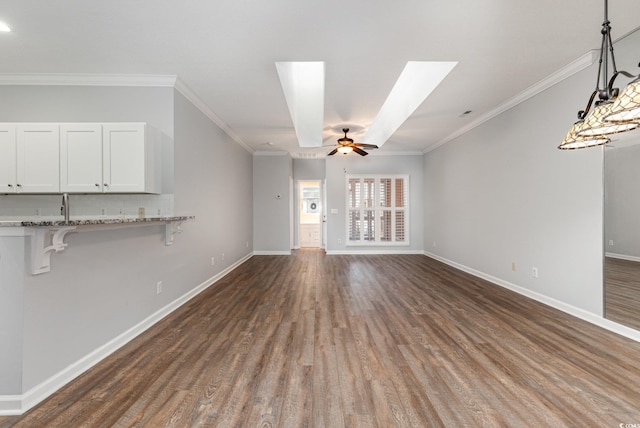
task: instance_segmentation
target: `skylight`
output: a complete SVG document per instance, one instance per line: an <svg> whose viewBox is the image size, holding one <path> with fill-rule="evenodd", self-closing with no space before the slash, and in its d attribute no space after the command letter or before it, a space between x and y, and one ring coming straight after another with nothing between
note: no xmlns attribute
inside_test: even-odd
<svg viewBox="0 0 640 428"><path fill-rule="evenodd" d="M424 101L427 97L444 79L455 66L456 62L408 61L405 67L371 126L368 130L362 142L366 144L374 144L380 146L386 142L391 136L413 113Z"/></svg>
<svg viewBox="0 0 640 428"><path fill-rule="evenodd" d="M277 70L296 133L300 147L322 147L322 137L324 113L324 101L325 71L324 62L276 62Z"/></svg>

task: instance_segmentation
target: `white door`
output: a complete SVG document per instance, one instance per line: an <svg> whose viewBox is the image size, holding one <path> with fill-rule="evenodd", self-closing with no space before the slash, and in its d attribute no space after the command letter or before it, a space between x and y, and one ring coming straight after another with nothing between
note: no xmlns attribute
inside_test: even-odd
<svg viewBox="0 0 640 428"><path fill-rule="evenodd" d="M300 247L305 247L320 248L322 245L322 206L321 181L312 180L307 181L299 181L298 193L299 195L299 226L298 231Z"/></svg>
<svg viewBox="0 0 640 428"><path fill-rule="evenodd" d="M59 193L60 189L59 180L59 126L50 124L17 125L17 191L27 193Z"/></svg>
<svg viewBox="0 0 640 428"><path fill-rule="evenodd" d="M13 125L0 125L0 193L16 193L16 127Z"/></svg>
<svg viewBox="0 0 640 428"><path fill-rule="evenodd" d="M102 192L103 185L102 172L103 165L102 158L102 126L98 124L65 124L60 126L60 186L62 192L81 192L85 193Z"/></svg>

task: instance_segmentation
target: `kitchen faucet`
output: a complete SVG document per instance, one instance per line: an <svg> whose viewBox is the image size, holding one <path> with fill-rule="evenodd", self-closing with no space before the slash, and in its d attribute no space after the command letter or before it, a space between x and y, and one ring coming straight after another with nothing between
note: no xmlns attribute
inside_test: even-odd
<svg viewBox="0 0 640 428"><path fill-rule="evenodd" d="M65 225L69 223L70 212L70 208L69 197L68 193L63 193L62 198L61 215L64 215L64 219Z"/></svg>

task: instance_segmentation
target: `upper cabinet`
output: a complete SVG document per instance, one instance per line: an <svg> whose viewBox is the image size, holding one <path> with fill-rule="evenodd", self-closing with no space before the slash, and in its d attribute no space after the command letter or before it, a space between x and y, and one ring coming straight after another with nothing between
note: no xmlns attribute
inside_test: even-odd
<svg viewBox="0 0 640 428"><path fill-rule="evenodd" d="M102 134L102 126L98 124L61 124L60 129L60 186L62 192L78 192L87 193L103 191Z"/></svg>
<svg viewBox="0 0 640 428"><path fill-rule="evenodd" d="M14 124L0 123L0 193L160 193L160 151L157 147L159 140L151 136L150 129L143 123L106 123Z"/></svg>
<svg viewBox="0 0 640 428"><path fill-rule="evenodd" d="M15 193L17 188L16 165L17 160L16 155L16 131L15 126L0 124L0 193Z"/></svg>
<svg viewBox="0 0 640 428"><path fill-rule="evenodd" d="M60 184L62 192L89 193L160 193L160 168L158 156L159 152L156 148L157 142L150 134L145 123L117 123L99 124L80 123L76 124L61 124L60 133Z"/></svg>
<svg viewBox="0 0 640 428"><path fill-rule="evenodd" d="M54 124L0 124L0 193L56 193L60 192L59 179L59 126Z"/></svg>
<svg viewBox="0 0 640 428"><path fill-rule="evenodd" d="M102 147L103 177L104 192L117 193L160 193L159 166L157 160L158 151L156 147L157 141L149 135L146 125L142 123L114 123L102 125L103 143Z"/></svg>

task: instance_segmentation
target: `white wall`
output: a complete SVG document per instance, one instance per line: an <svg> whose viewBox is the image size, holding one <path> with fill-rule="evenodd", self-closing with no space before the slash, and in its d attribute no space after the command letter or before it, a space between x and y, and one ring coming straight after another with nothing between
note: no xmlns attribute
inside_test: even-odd
<svg viewBox="0 0 640 428"><path fill-rule="evenodd" d="M576 111L582 108L594 83L596 70L592 66L439 148L425 155L425 250L447 260L597 315L603 315L602 269L602 148L577 151L561 151L556 148L574 120ZM538 268L539 278L532 278L532 267Z"/></svg>
<svg viewBox="0 0 640 428"><path fill-rule="evenodd" d="M289 254L291 249L292 193L291 189L292 171L292 161L288 154L280 155L253 155L253 191L254 203L253 208L254 252L258 254Z"/></svg>
<svg viewBox="0 0 640 428"><path fill-rule="evenodd" d="M164 229L160 225L69 234L66 239L68 246L66 251L52 255L52 272L36 276L25 275L24 281L22 390L11 394L25 393L94 351L201 284L207 284L219 273L250 254L252 233L252 159L250 154L233 142L187 100L171 88L0 87L0 99L30 100L16 105L23 108L21 115L13 111L7 121L142 121L155 126L171 139L171 150L163 156L173 172L175 159L175 189L172 179L171 188L175 197L175 214L195 214L196 219L184 223L172 246L164 246ZM163 281L163 293L156 296L156 281ZM215 266L211 266L209 258L217 254ZM47 108L60 114L46 113Z"/></svg>
<svg viewBox="0 0 640 428"><path fill-rule="evenodd" d="M407 252L411 253L422 252L423 248L423 157L412 155L404 156L374 155L363 157L350 154L346 156L334 156L327 158L326 167L327 193L327 252L335 252ZM410 246L346 246L346 174L409 174L410 198ZM337 209L339 214L331 214L331 209Z"/></svg>

